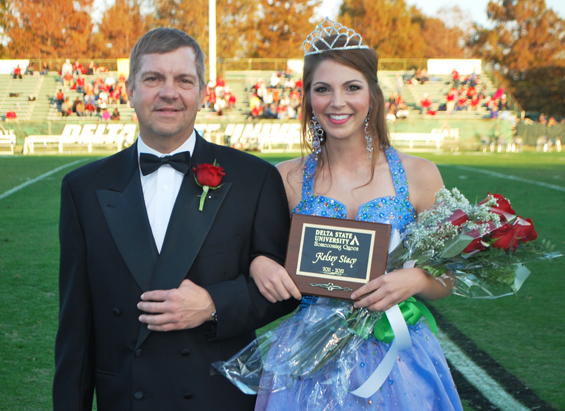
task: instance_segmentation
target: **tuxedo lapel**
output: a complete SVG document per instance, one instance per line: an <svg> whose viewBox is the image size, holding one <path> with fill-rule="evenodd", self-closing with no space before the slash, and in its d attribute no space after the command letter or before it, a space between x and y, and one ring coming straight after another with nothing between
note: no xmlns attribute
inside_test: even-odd
<svg viewBox="0 0 565 411"><path fill-rule="evenodd" d="M202 192L202 188L196 184L192 168L184 178L171 215L161 253L154 271L151 286L151 290L166 290L178 287L185 278L197 255L231 186L231 182L224 183L221 187L215 190L210 190L202 211L198 210ZM192 166L205 163L213 163L215 158L211 145L197 135L197 140L192 161ZM150 332L144 325L140 331L137 346L140 346Z"/></svg>
<svg viewBox="0 0 565 411"><path fill-rule="evenodd" d="M138 285L143 292L149 290L153 271L158 258L158 254L147 215L138 169L137 152L137 145L135 144L128 149L123 159L118 172L107 190L97 190L97 195L100 205L113 238L126 264Z"/></svg>

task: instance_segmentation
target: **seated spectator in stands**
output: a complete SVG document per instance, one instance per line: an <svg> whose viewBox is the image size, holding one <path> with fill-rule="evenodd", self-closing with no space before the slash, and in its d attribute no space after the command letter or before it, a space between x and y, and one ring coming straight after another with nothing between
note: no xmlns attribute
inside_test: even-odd
<svg viewBox="0 0 565 411"><path fill-rule="evenodd" d="M66 87L70 88L73 83L74 77L72 73L67 72L62 76L63 86Z"/></svg>
<svg viewBox="0 0 565 411"><path fill-rule="evenodd" d="M288 119L296 119L298 118L298 114L296 109L292 105L288 105L287 107L287 111L286 116L287 114Z"/></svg>
<svg viewBox="0 0 565 411"><path fill-rule="evenodd" d="M267 89L265 93L263 96L263 102L265 105L269 105L273 103L274 101L274 94L272 91L268 90Z"/></svg>
<svg viewBox="0 0 565 411"><path fill-rule="evenodd" d="M113 92L108 93L109 97L109 103L112 104L119 104L120 102L120 97L122 93L122 91L120 88L116 87Z"/></svg>
<svg viewBox="0 0 565 411"><path fill-rule="evenodd" d="M457 89L459 88L460 80L460 76L456 68L454 68L451 74L453 81L453 86Z"/></svg>
<svg viewBox="0 0 565 411"><path fill-rule="evenodd" d="M420 102L422 108L421 111L422 114L425 114L430 110L432 105L432 101L429 97L427 93L424 93L423 98Z"/></svg>
<svg viewBox="0 0 565 411"><path fill-rule="evenodd" d="M17 66L13 72L13 79L18 79L16 78L22 79L22 70L18 64Z"/></svg>
<svg viewBox="0 0 565 411"><path fill-rule="evenodd" d="M255 93L251 96L250 101L250 108L253 109L254 107L258 107L261 106L261 101L258 97L256 93Z"/></svg>
<svg viewBox="0 0 565 411"><path fill-rule="evenodd" d="M73 67L68 58L65 63L62 65L61 70L61 77L63 78L67 73L72 75L73 73Z"/></svg>
<svg viewBox="0 0 565 411"><path fill-rule="evenodd" d="M265 83L263 79L259 79L256 85L256 93L258 98L262 100L260 101L264 101L264 98L268 91Z"/></svg>
<svg viewBox="0 0 565 411"><path fill-rule="evenodd" d="M225 95L227 105L227 109L232 109L235 107L236 103L236 98L235 94L231 92L228 86L225 87L226 93L226 97Z"/></svg>
<svg viewBox="0 0 565 411"><path fill-rule="evenodd" d="M66 117L70 116L71 112L72 104L70 100L70 97L67 97L61 106L61 115L62 117Z"/></svg>
<svg viewBox="0 0 565 411"><path fill-rule="evenodd" d="M84 76L81 73L76 80L76 92L81 93L85 93L85 85L86 81Z"/></svg>
<svg viewBox="0 0 565 411"><path fill-rule="evenodd" d="M456 101L458 97L458 92L456 87L452 87L449 91L446 98L447 102L446 103L446 110L449 115L453 114L455 107Z"/></svg>
<svg viewBox="0 0 565 411"><path fill-rule="evenodd" d="M550 117L548 121L547 126L550 127L554 126L558 124L555 118L553 117L554 116Z"/></svg>
<svg viewBox="0 0 565 411"><path fill-rule="evenodd" d="M109 97L107 93L103 91L101 91L98 96L97 103L100 107L105 108L109 101ZM103 107L99 105L102 103L105 105Z"/></svg>
<svg viewBox="0 0 565 411"><path fill-rule="evenodd" d="M73 103L72 108L72 112L76 113L76 109L77 105L81 102L81 100L78 96Z"/></svg>
<svg viewBox="0 0 565 411"><path fill-rule="evenodd" d="M250 113L248 117L248 120L256 120L261 118L262 116L263 109L262 105L257 105L252 107Z"/></svg>
<svg viewBox="0 0 565 411"><path fill-rule="evenodd" d="M215 89L217 95L223 92L226 85L225 80L222 78L224 77L220 75L217 79Z"/></svg>
<svg viewBox="0 0 565 411"><path fill-rule="evenodd" d="M285 69L285 78L288 80L290 80L292 75L292 69L287 65Z"/></svg>
<svg viewBox="0 0 565 411"><path fill-rule="evenodd" d="M494 119L498 118L498 106L495 104L493 104L491 108L489 118Z"/></svg>
<svg viewBox="0 0 565 411"><path fill-rule="evenodd" d="M129 98L126 92L122 92L120 95L120 104L125 104L125 105L129 104Z"/></svg>
<svg viewBox="0 0 565 411"><path fill-rule="evenodd" d="M82 64L77 60L75 60L75 62L73 65L73 73L78 76L82 74Z"/></svg>
<svg viewBox="0 0 565 411"><path fill-rule="evenodd" d="M217 95L215 91L215 87L213 88L208 88L208 92L206 101L207 103L207 107L213 109L215 104L217 100Z"/></svg>
<svg viewBox="0 0 565 411"><path fill-rule="evenodd" d="M397 95L394 91L390 96L387 102L388 104L388 108L394 112L396 112L397 108Z"/></svg>
<svg viewBox="0 0 565 411"><path fill-rule="evenodd" d="M65 100L64 94L62 90L60 88L59 91L56 96L57 106L57 107L60 111L61 107L61 106Z"/></svg>
<svg viewBox="0 0 565 411"><path fill-rule="evenodd" d="M86 110L85 105L83 101L79 101L75 108L75 114L76 112L77 116L82 117L86 115Z"/></svg>
<svg viewBox="0 0 565 411"><path fill-rule="evenodd" d="M458 111L463 111L467 110L467 103L468 101L466 95L461 94L458 99L457 104L455 110Z"/></svg>
<svg viewBox="0 0 565 411"><path fill-rule="evenodd" d="M50 69L48 63L45 61L43 61L41 67L40 75L47 75L49 73Z"/></svg>
<svg viewBox="0 0 565 411"><path fill-rule="evenodd" d="M544 114L545 113L541 113L539 117L538 121L540 124L547 125L547 120Z"/></svg>
<svg viewBox="0 0 565 411"><path fill-rule="evenodd" d="M467 91L467 97L468 99L472 99L474 96L478 96L478 92L474 86L470 86L468 90Z"/></svg>
<svg viewBox="0 0 565 411"><path fill-rule="evenodd" d="M109 87L107 91L113 91L114 87L116 82L111 72L108 77L105 79L104 84Z"/></svg>
<svg viewBox="0 0 565 411"><path fill-rule="evenodd" d="M97 70L97 68L94 62L91 60L88 65L87 68L87 75L91 75L95 73Z"/></svg>
<svg viewBox="0 0 565 411"><path fill-rule="evenodd" d="M275 72L273 72L270 79L270 87L273 88L277 88L279 85L279 80L280 82L279 75L280 77L279 73Z"/></svg>
<svg viewBox="0 0 565 411"><path fill-rule="evenodd" d="M85 109L85 114L89 116L92 116L95 111L97 110L93 100L90 100L86 102Z"/></svg>
<svg viewBox="0 0 565 411"><path fill-rule="evenodd" d="M219 97L214 105L213 110L215 112L220 116L224 115L223 114L223 111L227 104L224 98L225 97Z"/></svg>
<svg viewBox="0 0 565 411"><path fill-rule="evenodd" d="M292 90L289 95L290 103L293 107L300 105L300 94L298 90L296 88Z"/></svg>
<svg viewBox="0 0 565 411"><path fill-rule="evenodd" d="M273 103L271 103L263 113L263 116L261 116L265 119L277 119L277 109L275 104Z"/></svg>
<svg viewBox="0 0 565 411"><path fill-rule="evenodd" d="M95 79L93 83L94 87L98 86L99 87L104 84L104 80L102 79L100 74L99 73L96 79Z"/></svg>
<svg viewBox="0 0 565 411"><path fill-rule="evenodd" d="M8 122L12 122L17 121L17 115L15 111L11 108L7 111L5 118L5 121Z"/></svg>
<svg viewBox="0 0 565 411"><path fill-rule="evenodd" d="M419 83L423 85L425 82L429 80L426 69L422 69L418 68L416 73L415 78Z"/></svg>
<svg viewBox="0 0 565 411"><path fill-rule="evenodd" d="M25 74L33 76L34 74L34 70L33 63L30 61L25 71Z"/></svg>
<svg viewBox="0 0 565 411"><path fill-rule="evenodd" d="M479 105L480 105L480 101L478 97L479 96L475 94L471 99L468 106L469 110L474 111L478 111Z"/></svg>
<svg viewBox="0 0 565 411"><path fill-rule="evenodd" d="M119 74L118 83L124 83L125 85L126 80L127 80L124 74L122 73Z"/></svg>
<svg viewBox="0 0 565 411"><path fill-rule="evenodd" d="M280 120L282 120L286 119L287 109L287 105L285 104L279 103L276 107L277 114L277 118Z"/></svg>
<svg viewBox="0 0 565 411"><path fill-rule="evenodd" d="M397 99L397 110L395 114L397 119L405 119L408 117L409 113L407 106L405 102L400 95L399 95Z"/></svg>
<svg viewBox="0 0 565 411"><path fill-rule="evenodd" d="M103 108L101 117L103 121L109 121L111 117L111 116L107 108Z"/></svg>
<svg viewBox="0 0 565 411"><path fill-rule="evenodd" d="M492 97L492 100L496 100L501 98L504 93L504 88L503 86L499 86L499 87L495 93Z"/></svg>
<svg viewBox="0 0 565 411"><path fill-rule="evenodd" d="M393 122L396 121L396 116L394 106L389 106L388 110L387 111L386 120L389 121Z"/></svg>
<svg viewBox="0 0 565 411"><path fill-rule="evenodd" d="M301 78L295 82L295 87L298 93L301 94L302 94L303 84L303 82Z"/></svg>
<svg viewBox="0 0 565 411"><path fill-rule="evenodd" d="M120 120L120 114L118 110L118 108L114 108L114 110L111 116L111 120Z"/></svg>
<svg viewBox="0 0 565 411"><path fill-rule="evenodd" d="M508 106L507 95L505 94L503 94L500 99L499 103L498 104L498 110L501 111L508 110Z"/></svg>
<svg viewBox="0 0 565 411"><path fill-rule="evenodd" d="M470 87L474 87L473 88L477 85L478 74L477 76L476 69L474 68L470 77Z"/></svg>

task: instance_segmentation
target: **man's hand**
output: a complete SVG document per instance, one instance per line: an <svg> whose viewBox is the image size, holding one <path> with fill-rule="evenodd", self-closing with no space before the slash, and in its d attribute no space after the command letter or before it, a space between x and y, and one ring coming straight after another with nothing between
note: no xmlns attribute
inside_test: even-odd
<svg viewBox="0 0 565 411"><path fill-rule="evenodd" d="M195 284L191 281L185 279L177 289L165 290L157 290L146 292L141 296L141 301L137 304L137 308L152 315L144 314L139 317L139 321L148 324L148 329L154 331L168 331L194 328L207 321L212 319L212 314L215 310L215 305L210 295L207 290Z"/></svg>

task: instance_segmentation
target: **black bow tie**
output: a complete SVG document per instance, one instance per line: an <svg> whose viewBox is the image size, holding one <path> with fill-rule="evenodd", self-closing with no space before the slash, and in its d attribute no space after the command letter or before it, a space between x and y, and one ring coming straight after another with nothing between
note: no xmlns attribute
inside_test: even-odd
<svg viewBox="0 0 565 411"><path fill-rule="evenodd" d="M184 174L188 172L190 168L190 152L186 151L172 155L168 155L163 157L159 157L151 154L145 153L140 153L140 166L142 173L144 176L152 173L158 170L163 164L168 164L176 170Z"/></svg>

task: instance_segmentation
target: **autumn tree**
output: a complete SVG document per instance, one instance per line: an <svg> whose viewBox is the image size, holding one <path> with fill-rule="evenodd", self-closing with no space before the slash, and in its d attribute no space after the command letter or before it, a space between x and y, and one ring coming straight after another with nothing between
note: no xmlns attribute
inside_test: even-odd
<svg viewBox="0 0 565 411"><path fill-rule="evenodd" d="M422 38L426 46L423 57L428 58L465 58L469 54L466 45L471 31L472 25L470 21L457 6L439 9L437 17L430 16L426 16L414 6L411 9L412 20L420 26Z"/></svg>
<svg viewBox="0 0 565 411"><path fill-rule="evenodd" d="M42 58L51 57L77 57L85 54L88 49L88 44L93 26L91 17L93 0L8 0L4 31L9 40L7 47L11 57L18 58L38 57Z"/></svg>
<svg viewBox="0 0 565 411"><path fill-rule="evenodd" d="M404 0L344 0L340 8L338 21L343 24L356 30L362 35L364 43L376 49L380 57L411 57L416 58L423 57L427 46L421 36L421 28L413 19L412 13L407 7Z"/></svg>
<svg viewBox="0 0 565 411"><path fill-rule="evenodd" d="M139 38L144 34L145 28L144 19L140 11L140 5L138 0L115 0L114 4L104 12L97 33L93 34L91 42L91 48L92 54L102 58L124 58L129 57L131 50Z"/></svg>
<svg viewBox="0 0 565 411"><path fill-rule="evenodd" d="M314 29L314 25L310 22L314 14L314 8L320 5L321 1L317 0L302 1L298 0L260 0L256 18L255 30L256 34L256 40L253 45L251 55L255 57L272 58L301 58L303 54L302 44L307 36Z"/></svg>
<svg viewBox="0 0 565 411"><path fill-rule="evenodd" d="M565 103L562 97L565 87L562 70L565 66L565 21L557 16L553 10L547 8L544 0L505 0L503 1L490 1L487 7L488 18L495 24L492 29L477 27L477 31L470 41L473 50L496 70L505 76L510 90L521 104L528 109L563 114L565 110Z"/></svg>
<svg viewBox="0 0 565 411"><path fill-rule="evenodd" d="M221 58L246 56L247 43L251 37L252 21L256 8L256 2L252 0L216 0L216 20L217 56ZM208 0L155 0L154 4L155 10L154 16L148 18L147 23L149 27L167 26L177 28L184 31L194 38L206 52L209 40L208 13Z"/></svg>

